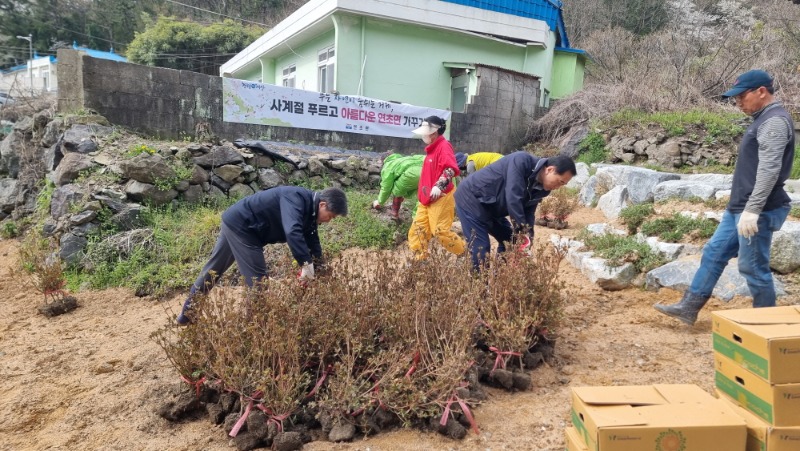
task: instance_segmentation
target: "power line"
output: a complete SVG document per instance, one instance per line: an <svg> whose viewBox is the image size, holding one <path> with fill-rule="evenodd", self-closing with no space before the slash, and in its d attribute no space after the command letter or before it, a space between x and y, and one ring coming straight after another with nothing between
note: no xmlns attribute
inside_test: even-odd
<svg viewBox="0 0 800 451"><path fill-rule="evenodd" d="M269 26L265 24L244 19L231 16L216 12L204 9L190 5L178 2L174 0L165 0L168 2L208 13L217 15L235 20L254 24L269 28Z"/></svg>

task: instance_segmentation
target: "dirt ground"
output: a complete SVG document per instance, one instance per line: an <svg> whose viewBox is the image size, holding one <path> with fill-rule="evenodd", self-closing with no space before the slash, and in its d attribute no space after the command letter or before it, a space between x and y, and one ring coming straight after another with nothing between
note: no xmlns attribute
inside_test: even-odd
<svg viewBox="0 0 800 451"><path fill-rule="evenodd" d="M172 425L155 413L168 395L186 389L149 335L173 317L183 299L179 295L165 303L138 297L123 289L75 293L81 306L69 314L49 319L35 312L41 296L23 289L10 271L17 259L17 242L0 240L0 450L234 450L222 429L205 420ZM481 435L470 434L462 441L452 441L439 435L412 430L398 430L344 444L314 442L305 446L307 450L516 450L560 451L564 449L563 428L569 424L570 386L669 383L693 383L710 392L714 389L709 310L749 307L749 299L738 298L726 304L714 299L701 314L697 325L691 328L659 314L650 306L656 302L674 303L681 295L669 289L656 293L635 289L607 293L601 290L565 262L561 269L571 292L557 343L556 361L533 372L534 389L519 394L490 389L489 401L474 410ZM570 218L570 228L558 233L571 236L588 223L604 221L601 212L584 208ZM788 280L789 296L779 299L781 305L798 303L796 284ZM552 231L538 227L537 241L546 240Z"/></svg>

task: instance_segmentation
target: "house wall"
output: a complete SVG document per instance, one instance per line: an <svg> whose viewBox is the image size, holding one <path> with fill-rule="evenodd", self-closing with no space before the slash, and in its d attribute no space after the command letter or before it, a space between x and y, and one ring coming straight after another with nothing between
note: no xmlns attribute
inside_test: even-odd
<svg viewBox="0 0 800 451"><path fill-rule="evenodd" d="M565 52L556 52L554 59L553 77L554 81L552 85L551 96L555 99L563 98L583 88L584 66L579 55L575 53Z"/></svg>
<svg viewBox="0 0 800 451"><path fill-rule="evenodd" d="M59 67L58 110L63 113L91 108L104 116L112 123L161 138L174 139L194 136L198 125L207 125L214 134L227 140L244 139L256 139L278 141L292 140L319 145L350 149L372 148L376 151L393 150L406 153L419 152L422 146L420 140L339 132L223 122L222 117L222 78L188 71L182 71L93 58L70 49L59 49L58 54Z"/></svg>
<svg viewBox="0 0 800 451"><path fill-rule="evenodd" d="M296 64L296 81L295 88L316 91L318 86L318 79L317 75L318 67L318 54L320 50L334 45L335 32L331 27L331 30L321 35L316 37L300 47L294 48L286 54L278 58L275 58L275 85L282 85L282 73L283 69L292 64Z"/></svg>
<svg viewBox="0 0 800 451"><path fill-rule="evenodd" d="M464 113L453 113L449 129L452 143L456 151L469 153L482 152L494 152L507 153L516 149L523 145L529 122L535 117L539 106L539 80L527 75L500 70L492 67L479 66L476 71L477 75L477 94L473 96Z"/></svg>
<svg viewBox="0 0 800 451"><path fill-rule="evenodd" d="M38 93L46 91L55 91L57 88L57 65L48 57L33 59L31 70L33 78L33 84L32 89ZM7 92L10 91L17 91L28 92L31 88L28 69L27 68L0 75L0 90ZM44 72L49 73L49 86L45 87L45 83Z"/></svg>

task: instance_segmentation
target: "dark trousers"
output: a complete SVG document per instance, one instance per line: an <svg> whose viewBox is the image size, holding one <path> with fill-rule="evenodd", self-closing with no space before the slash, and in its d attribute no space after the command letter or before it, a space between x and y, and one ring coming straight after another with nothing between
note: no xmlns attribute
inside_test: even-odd
<svg viewBox="0 0 800 451"><path fill-rule="evenodd" d="M457 214L461 222L463 233L467 241L468 250L470 251L473 267L478 272L486 261L486 254L490 251L491 247L489 239L490 235L498 241L498 252L505 252L505 243L511 241L512 237L512 228L510 223L506 217L494 218L483 215L476 215L473 208L470 209L464 208L457 203L456 208Z"/></svg>
<svg viewBox="0 0 800 451"><path fill-rule="evenodd" d="M268 275L268 271L261 246L250 244L243 240L227 227L223 222L221 226L220 234L209 259L191 288L190 293L184 304L183 312L190 308L192 296L197 292L206 293L212 288L227 269L235 262L247 285L251 287L257 282Z"/></svg>

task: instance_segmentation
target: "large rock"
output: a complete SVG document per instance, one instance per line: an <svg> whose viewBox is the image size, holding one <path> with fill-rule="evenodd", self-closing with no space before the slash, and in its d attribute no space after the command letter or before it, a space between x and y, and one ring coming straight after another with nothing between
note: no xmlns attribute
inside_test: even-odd
<svg viewBox="0 0 800 451"><path fill-rule="evenodd" d="M580 151L580 142L588 136L589 128L585 125L580 125L576 126L573 126L560 141L558 144L560 150L560 154L566 155L573 159L577 157Z"/></svg>
<svg viewBox="0 0 800 451"><path fill-rule="evenodd" d="M598 198L597 194L598 183L596 175L594 176L590 176L589 178L583 186L579 194L579 201L582 205L587 206L593 206L597 199Z"/></svg>
<svg viewBox="0 0 800 451"><path fill-rule="evenodd" d="M591 282L596 284L604 290L613 291L620 290L631 286L633 280L639 273L631 263L626 263L620 266L614 267L608 265L607 261L601 258L591 257L583 259L581 266L581 272L588 277Z"/></svg>
<svg viewBox="0 0 800 451"><path fill-rule="evenodd" d="M653 202L655 186L666 181L680 179L680 175L660 172L649 169L631 166L617 165L598 165L597 171L595 175L598 179L598 185L607 191L616 186L626 186L628 190L629 201L633 204L638 204L648 202Z"/></svg>
<svg viewBox="0 0 800 451"><path fill-rule="evenodd" d="M183 201L190 203L197 203L201 202L204 198L205 194L200 185L192 185L181 194Z"/></svg>
<svg viewBox="0 0 800 451"><path fill-rule="evenodd" d="M590 176L589 168L587 164L580 162L576 162L576 175L567 183L566 187L574 189L581 189L586 183L589 180Z"/></svg>
<svg viewBox="0 0 800 451"><path fill-rule="evenodd" d="M53 145L58 141L61 134L61 130L63 126L63 118L55 118L46 125L43 133L40 140L42 147L49 147Z"/></svg>
<svg viewBox="0 0 800 451"><path fill-rule="evenodd" d="M621 210L629 205L628 194L628 190L626 186L618 185L602 196L600 198L596 207L601 210L608 219L615 220L619 217Z"/></svg>
<svg viewBox="0 0 800 451"><path fill-rule="evenodd" d="M681 180L670 180L657 184L654 190L654 199L656 202L665 201L672 198L686 199L695 198L699 198L703 200L707 200L713 198L717 188L712 185L704 184L691 181Z"/></svg>
<svg viewBox="0 0 800 451"><path fill-rule="evenodd" d="M200 185L209 181L210 177L207 171L201 167L197 165L193 165L192 169L192 173L191 177L189 181L192 184L196 185Z"/></svg>
<svg viewBox="0 0 800 451"><path fill-rule="evenodd" d="M729 190L732 188L733 174L686 174L681 176L682 180L714 186L718 190Z"/></svg>
<svg viewBox="0 0 800 451"><path fill-rule="evenodd" d="M72 266L77 265L81 260L89 240L84 237L78 236L71 233L65 233L60 240L60 245L59 256L67 265Z"/></svg>
<svg viewBox="0 0 800 451"><path fill-rule="evenodd" d="M800 223L792 221L788 221L783 224L781 229L773 234L773 238L770 250L770 267L776 271L784 274L792 272L800 268Z"/></svg>
<svg viewBox="0 0 800 451"><path fill-rule="evenodd" d="M650 146L645 150L650 160L664 167L677 167L682 164L681 155L681 148L680 143L672 140L668 140L662 144L654 146Z"/></svg>
<svg viewBox="0 0 800 451"><path fill-rule="evenodd" d="M646 288L655 290L661 287L671 288L680 291L685 291L691 284L693 278L700 265L700 255L681 258L648 272L646 276ZM735 296L751 296L744 277L738 272L738 259L732 259L724 270L713 291L713 295L725 301L729 301ZM774 279L776 291L780 297L786 294L783 284L778 279Z"/></svg>
<svg viewBox="0 0 800 451"><path fill-rule="evenodd" d="M24 150L25 144L24 135L19 132L13 131L0 142L0 174L7 174L12 178L17 178L19 171L19 166L20 156Z"/></svg>
<svg viewBox="0 0 800 451"><path fill-rule="evenodd" d="M236 182L236 179L242 175L244 168L238 165L223 165L213 169L214 174L222 179L227 183L232 184Z"/></svg>
<svg viewBox="0 0 800 451"><path fill-rule="evenodd" d="M64 153L73 152L88 153L97 149L96 145L93 141L98 137L107 136L113 132L113 128L94 124L88 125L76 124L66 130L62 138L62 147Z"/></svg>
<svg viewBox="0 0 800 451"><path fill-rule="evenodd" d="M55 220L69 213L72 205L83 202L87 195L87 194L80 186L73 184L66 184L55 189L51 197L50 210L51 215Z"/></svg>
<svg viewBox="0 0 800 451"><path fill-rule="evenodd" d="M129 198L135 201L147 203L156 206L164 205L170 202L178 196L178 192L174 189L164 190L159 189L154 185L140 182L136 180L131 180L126 184L125 191Z"/></svg>
<svg viewBox="0 0 800 451"><path fill-rule="evenodd" d="M263 189L267 189L275 187L283 184L284 182L282 176L276 171L272 169L259 169L258 174L258 180L259 186Z"/></svg>
<svg viewBox="0 0 800 451"><path fill-rule="evenodd" d="M72 182L73 181L78 178L82 171L85 171L93 167L94 164L89 156L77 153L67 153L60 162L53 174L53 181L56 186L62 186Z"/></svg>
<svg viewBox="0 0 800 451"><path fill-rule="evenodd" d="M121 162L120 166L123 172L123 178L129 179L148 184L156 184L160 181L173 179L177 176L175 172L160 155L156 154L151 155L146 153L142 153L131 159Z"/></svg>
<svg viewBox="0 0 800 451"><path fill-rule="evenodd" d="M236 164L243 163L244 159L240 153L236 149L226 146L214 146L210 152L192 159L193 162L198 165L205 168L211 168L231 164Z"/></svg>
<svg viewBox="0 0 800 451"><path fill-rule="evenodd" d="M236 199L238 199L254 194L254 190L247 185L241 183L237 183L230 188L228 192L229 197Z"/></svg>
<svg viewBox="0 0 800 451"><path fill-rule="evenodd" d="M120 230L129 230L141 227L144 223L144 219L142 218L142 214L145 209L142 205L132 203L126 204L120 209L116 211L109 221Z"/></svg>
<svg viewBox="0 0 800 451"><path fill-rule="evenodd" d="M0 179L0 212L9 213L14 210L16 203L18 185L18 181L14 179L5 178L7 179Z"/></svg>

